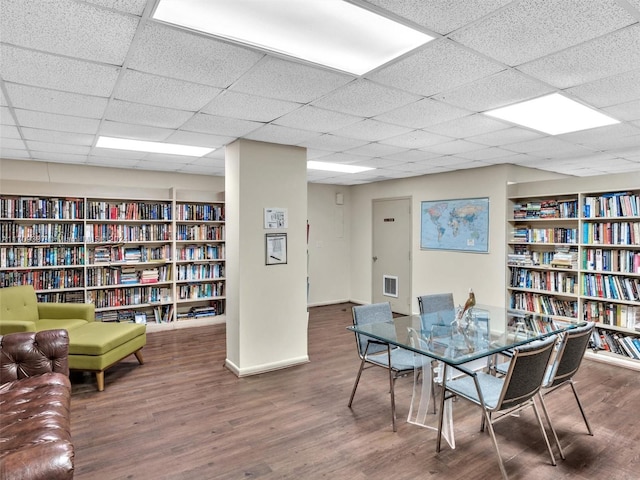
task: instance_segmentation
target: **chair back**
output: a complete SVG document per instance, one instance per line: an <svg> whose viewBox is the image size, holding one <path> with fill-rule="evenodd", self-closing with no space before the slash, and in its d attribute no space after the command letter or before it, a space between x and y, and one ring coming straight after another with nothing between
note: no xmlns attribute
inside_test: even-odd
<svg viewBox="0 0 640 480"><path fill-rule="evenodd" d="M559 385L572 378L580 366L590 339L595 323L591 321L584 326L566 331L560 343L553 362L547 372L543 386L549 388Z"/></svg>
<svg viewBox="0 0 640 480"><path fill-rule="evenodd" d="M537 394L541 387L557 336L552 336L523 345L514 349L514 354L509 364L509 368L504 381L501 393L496 406L491 408L496 411L514 407L525 402Z"/></svg>
<svg viewBox="0 0 640 480"><path fill-rule="evenodd" d="M393 321L393 316L389 302L378 303L366 305L361 305L352 307L352 317L354 326ZM372 342L367 351L367 344L371 339L367 336L356 334L356 338L359 356L363 357L366 350L368 354L376 353L387 349L386 345L373 343Z"/></svg>
<svg viewBox="0 0 640 480"><path fill-rule="evenodd" d="M418 296L418 302L420 313L423 315L433 314L435 315L430 315L432 324L445 324L449 325L455 318L455 307L452 293L444 293L442 294L433 294Z"/></svg>

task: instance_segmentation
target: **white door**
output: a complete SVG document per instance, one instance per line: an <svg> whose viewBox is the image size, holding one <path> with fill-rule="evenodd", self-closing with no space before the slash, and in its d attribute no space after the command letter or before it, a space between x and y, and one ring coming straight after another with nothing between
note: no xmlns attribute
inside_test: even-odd
<svg viewBox="0 0 640 480"><path fill-rule="evenodd" d="M411 314L411 308L411 198L401 198L399 199L383 199L373 200L372 265L372 303L390 302L393 312L404 314Z"/></svg>

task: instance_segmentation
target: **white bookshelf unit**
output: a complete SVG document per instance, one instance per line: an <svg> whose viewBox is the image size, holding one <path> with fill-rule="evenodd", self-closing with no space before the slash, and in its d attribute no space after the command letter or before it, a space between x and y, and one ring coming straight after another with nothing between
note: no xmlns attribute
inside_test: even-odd
<svg viewBox="0 0 640 480"><path fill-rule="evenodd" d="M524 311L545 313L564 320L582 319L596 322L596 330L587 356L598 361L640 370L640 191L637 187L601 190L588 185L582 190L555 194L551 191L536 191L535 182L509 185L507 244L507 301L510 306Z"/></svg>
<svg viewBox="0 0 640 480"><path fill-rule="evenodd" d="M221 321L225 310L225 250L224 201L213 200L203 201L177 200L178 193L172 188L165 198L111 198L28 195L0 195L0 287L28 284L33 285L40 301L55 302L92 302L96 307L97 321L145 321L150 325L175 325L179 322L201 324L204 317L215 317Z"/></svg>

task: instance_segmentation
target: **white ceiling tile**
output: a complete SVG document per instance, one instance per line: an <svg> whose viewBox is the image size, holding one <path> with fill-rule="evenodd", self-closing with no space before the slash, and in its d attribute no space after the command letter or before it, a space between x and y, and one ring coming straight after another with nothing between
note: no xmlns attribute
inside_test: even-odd
<svg viewBox="0 0 640 480"><path fill-rule="evenodd" d="M431 125L466 116L470 113L469 111L456 107L431 99L420 99L420 100L376 116L373 118L387 123L391 123L417 129L423 128Z"/></svg>
<svg viewBox="0 0 640 480"><path fill-rule="evenodd" d="M519 66L519 70L538 78L559 88L567 88L640 68L640 25L636 24L613 33L529 63Z"/></svg>
<svg viewBox="0 0 640 480"><path fill-rule="evenodd" d="M493 119L481 114L476 114L434 125L425 128L427 131L455 138L464 138L494 131L507 129L508 125L502 122Z"/></svg>
<svg viewBox="0 0 640 480"><path fill-rule="evenodd" d="M5 148L0 141L0 157L6 159L27 159L31 158L29 152L25 149L15 149Z"/></svg>
<svg viewBox="0 0 640 480"><path fill-rule="evenodd" d="M44 112L78 116L92 118L101 118L104 114L107 104L107 99L102 97L83 95L46 89L11 83L7 83L6 86L9 97L14 107L30 110L39 110Z"/></svg>
<svg viewBox="0 0 640 480"><path fill-rule="evenodd" d="M595 107L606 107L626 102L640 98L640 69L627 72L580 85L566 90L567 93Z"/></svg>
<svg viewBox="0 0 640 480"><path fill-rule="evenodd" d="M434 98L453 105L475 111L485 111L537 97L550 92L554 89L536 80L532 79L513 69L509 69L480 79L453 90L436 95Z"/></svg>
<svg viewBox="0 0 640 480"><path fill-rule="evenodd" d="M107 136L152 141L164 141L175 131L171 129L155 127L152 126L140 125L105 120L101 125L98 133L103 136Z"/></svg>
<svg viewBox="0 0 640 480"><path fill-rule="evenodd" d="M507 129L506 129L469 137L468 140L481 144L491 146L500 146L527 141L535 139L542 138L542 134L527 129L516 127L512 127Z"/></svg>
<svg viewBox="0 0 640 480"><path fill-rule="evenodd" d="M87 157L86 155L80 155L64 153L48 152L32 152L32 158L35 160L56 163L84 164L86 163Z"/></svg>
<svg viewBox="0 0 640 480"><path fill-rule="evenodd" d="M105 119L123 123L127 122L142 125L166 128L178 128L193 116L193 112L186 111L141 104L117 100L114 100L110 102L105 115Z"/></svg>
<svg viewBox="0 0 640 480"><path fill-rule="evenodd" d="M428 43L425 47L389 66L367 76L377 82L397 88L422 95L429 96L449 90L504 69L504 67L488 60L447 40L436 40Z"/></svg>
<svg viewBox="0 0 640 480"><path fill-rule="evenodd" d="M173 143L196 146L219 148L234 141L237 138L233 136L222 136L193 132L179 130L171 134L165 141L169 143Z"/></svg>
<svg viewBox="0 0 640 480"><path fill-rule="evenodd" d="M270 124L261 127L245 135L244 138L259 141L290 145L296 145L311 140L320 136L320 133L276 125Z"/></svg>
<svg viewBox="0 0 640 480"><path fill-rule="evenodd" d="M483 149L479 150L475 149L470 151L464 152L459 153L458 156L464 158L472 160L493 160L502 157L512 156L513 152L502 149L495 147L490 147Z"/></svg>
<svg viewBox="0 0 640 480"><path fill-rule="evenodd" d="M0 125L14 126L16 125L15 121L10 109L7 107L0 107Z"/></svg>
<svg viewBox="0 0 640 480"><path fill-rule="evenodd" d="M340 136L365 140L372 142L376 142L402 134L411 132L413 129L384 123L374 120L366 119L341 128L335 129L330 133Z"/></svg>
<svg viewBox="0 0 640 480"><path fill-rule="evenodd" d="M137 70L155 74L218 87L226 88L252 67L264 55L247 49L219 41L213 38L192 34L182 30L150 22L144 28L136 39L136 43L130 52L128 67Z"/></svg>
<svg viewBox="0 0 640 480"><path fill-rule="evenodd" d="M359 166L363 166L373 168L384 168L399 164L399 162L395 160L382 158L378 157L371 157L367 158L363 158L361 161L357 161L349 164Z"/></svg>
<svg viewBox="0 0 640 480"><path fill-rule="evenodd" d="M96 134L100 120L38 112L28 110L16 109L15 111L19 123L23 126L41 129L57 130L66 132L90 134Z"/></svg>
<svg viewBox="0 0 640 480"><path fill-rule="evenodd" d="M91 165L107 167L120 168L133 168L138 161L139 160L120 157L116 157L100 156L91 155L87 157L87 164Z"/></svg>
<svg viewBox="0 0 640 480"><path fill-rule="evenodd" d="M173 164L188 164L194 160L193 156L176 155L153 153L149 153L142 161L147 162Z"/></svg>
<svg viewBox="0 0 640 480"><path fill-rule="evenodd" d="M60 143L62 144L92 146L95 137L94 135L50 130L39 129L24 127L21 129L25 139L35 141L49 143Z"/></svg>
<svg viewBox="0 0 640 480"><path fill-rule="evenodd" d="M36 154L35 152L50 152L67 154L88 155L90 151L90 146L74 145L33 141L26 140L27 145L30 150Z"/></svg>
<svg viewBox="0 0 640 480"><path fill-rule="evenodd" d="M6 81L59 90L84 94L109 97L115 84L119 71L119 67L94 64L89 62L51 55L22 49L0 43L0 54L2 58L2 78Z"/></svg>
<svg viewBox="0 0 640 480"><path fill-rule="evenodd" d="M640 135L640 129L634 127L634 126L622 123L612 125L559 135L555 137L561 140L579 144L598 143L601 139L606 141L618 138Z"/></svg>
<svg viewBox="0 0 640 480"><path fill-rule="evenodd" d="M439 154L444 155L453 155L465 152L473 151L478 149L478 145L474 143L463 140L454 140L446 143L442 143L424 148L426 150L430 152Z"/></svg>
<svg viewBox="0 0 640 480"><path fill-rule="evenodd" d="M590 167L596 170L599 170L601 174L608 173L633 173L640 172L640 163L630 161L622 159L614 159L614 160L605 164L601 163L590 165Z"/></svg>
<svg viewBox="0 0 640 480"><path fill-rule="evenodd" d="M170 108L193 111L198 111L220 93L221 89L205 85L138 72L128 69L124 74L114 94L116 99Z"/></svg>
<svg viewBox="0 0 640 480"><path fill-rule="evenodd" d="M229 90L266 97L302 103L308 103L351 81L352 77L343 74L325 70L272 57L266 57L233 85Z"/></svg>
<svg viewBox="0 0 640 480"><path fill-rule="evenodd" d="M217 116L199 113L194 116L182 126L182 130L211 134L221 136L226 136L241 137L264 125L263 123Z"/></svg>
<svg viewBox="0 0 640 480"><path fill-rule="evenodd" d="M374 83L365 79L360 79L350 83L345 86L312 103L316 106L349 114L365 117L372 117L408 104L417 101L420 97Z"/></svg>
<svg viewBox="0 0 640 480"><path fill-rule="evenodd" d="M620 137L610 137L606 135L599 135L592 138L587 138L581 139L582 144L592 149L601 150L606 150L610 153L626 152L631 148L640 148L640 135L635 135Z"/></svg>
<svg viewBox="0 0 640 480"><path fill-rule="evenodd" d="M342 151L351 149L370 143L369 142L352 138L347 138L329 134L324 134L309 141L303 142L299 145L312 149L334 151Z"/></svg>
<svg viewBox="0 0 640 480"><path fill-rule="evenodd" d="M503 147L507 150L522 153L528 153L543 150L550 150L554 148L563 149L570 145L569 143L561 141L554 137L546 136L545 137L537 138L530 140L512 143Z"/></svg>
<svg viewBox="0 0 640 480"><path fill-rule="evenodd" d="M84 0L89 3L119 11L136 15L141 16L147 3L147 0Z"/></svg>
<svg viewBox="0 0 640 480"><path fill-rule="evenodd" d="M202 112L214 115L250 120L261 122L269 122L299 108L301 104L293 102L273 99L235 92L226 90L215 98L207 105L202 110Z"/></svg>
<svg viewBox="0 0 640 480"><path fill-rule="evenodd" d="M306 105L291 112L275 120L274 123L278 125L301 128L326 133L362 121L363 118L334 111L318 108L311 105Z"/></svg>
<svg viewBox="0 0 640 480"><path fill-rule="evenodd" d="M30 0L3 0L0 27L3 42L38 50L115 65L122 65L138 24L139 18L102 9L86 4L69 0L46 1Z"/></svg>
<svg viewBox="0 0 640 480"><path fill-rule="evenodd" d="M13 138L17 139L21 138L20 133L17 127L16 126L8 125L2 125L0 128L0 137L3 138Z"/></svg>
<svg viewBox="0 0 640 480"><path fill-rule="evenodd" d="M424 161L435 158L441 155L422 150L412 149L413 150L408 150L398 154L389 154L385 156L389 158L400 161L413 162L417 162Z"/></svg>
<svg viewBox="0 0 640 480"><path fill-rule="evenodd" d="M348 154L361 155L371 157L382 157L395 154L399 155L407 152L407 149L400 147L390 145L386 145L379 143L373 142L344 152Z"/></svg>
<svg viewBox="0 0 640 480"><path fill-rule="evenodd" d="M333 153L324 157L323 157L321 161L329 163L354 164L363 160L363 156L354 155L346 153ZM333 174L335 175L335 171Z"/></svg>
<svg viewBox="0 0 640 480"><path fill-rule="evenodd" d="M629 102L616 105L602 109L605 114L609 115L614 118L623 121L627 121L640 120L640 99Z"/></svg>
<svg viewBox="0 0 640 480"><path fill-rule="evenodd" d="M1 148L6 149L10 149L19 150L26 149L25 144L22 139L18 138L3 138L0 142Z"/></svg>
<svg viewBox="0 0 640 480"><path fill-rule="evenodd" d="M518 65L613 31L636 22L634 18L614 0L600 0L596 2L580 0L521 0L512 4L472 26L453 34L452 38L461 43L511 66Z"/></svg>
<svg viewBox="0 0 640 480"><path fill-rule="evenodd" d="M381 143L412 149L419 149L430 146L451 141L451 138L431 133L421 130L417 130L388 139L381 142Z"/></svg>
<svg viewBox="0 0 640 480"><path fill-rule="evenodd" d="M431 0L427 2L423 0L406 0L400 2L396 0L368 0L366 2L390 11L399 16L441 34L447 34L507 4L513 0L485 0L473 2L473 8L471 8L468 0Z"/></svg>

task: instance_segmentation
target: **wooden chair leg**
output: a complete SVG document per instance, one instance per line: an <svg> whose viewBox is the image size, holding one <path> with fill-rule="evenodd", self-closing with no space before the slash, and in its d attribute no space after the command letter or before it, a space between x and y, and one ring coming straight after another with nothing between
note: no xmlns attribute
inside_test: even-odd
<svg viewBox="0 0 640 480"><path fill-rule="evenodd" d="M100 372L96 372L96 377L97 387L98 391L103 391L104 389L104 371L98 371Z"/></svg>
<svg viewBox="0 0 640 480"><path fill-rule="evenodd" d="M141 349L140 349L135 352L134 353L140 365L143 365L144 363L144 362Z"/></svg>

